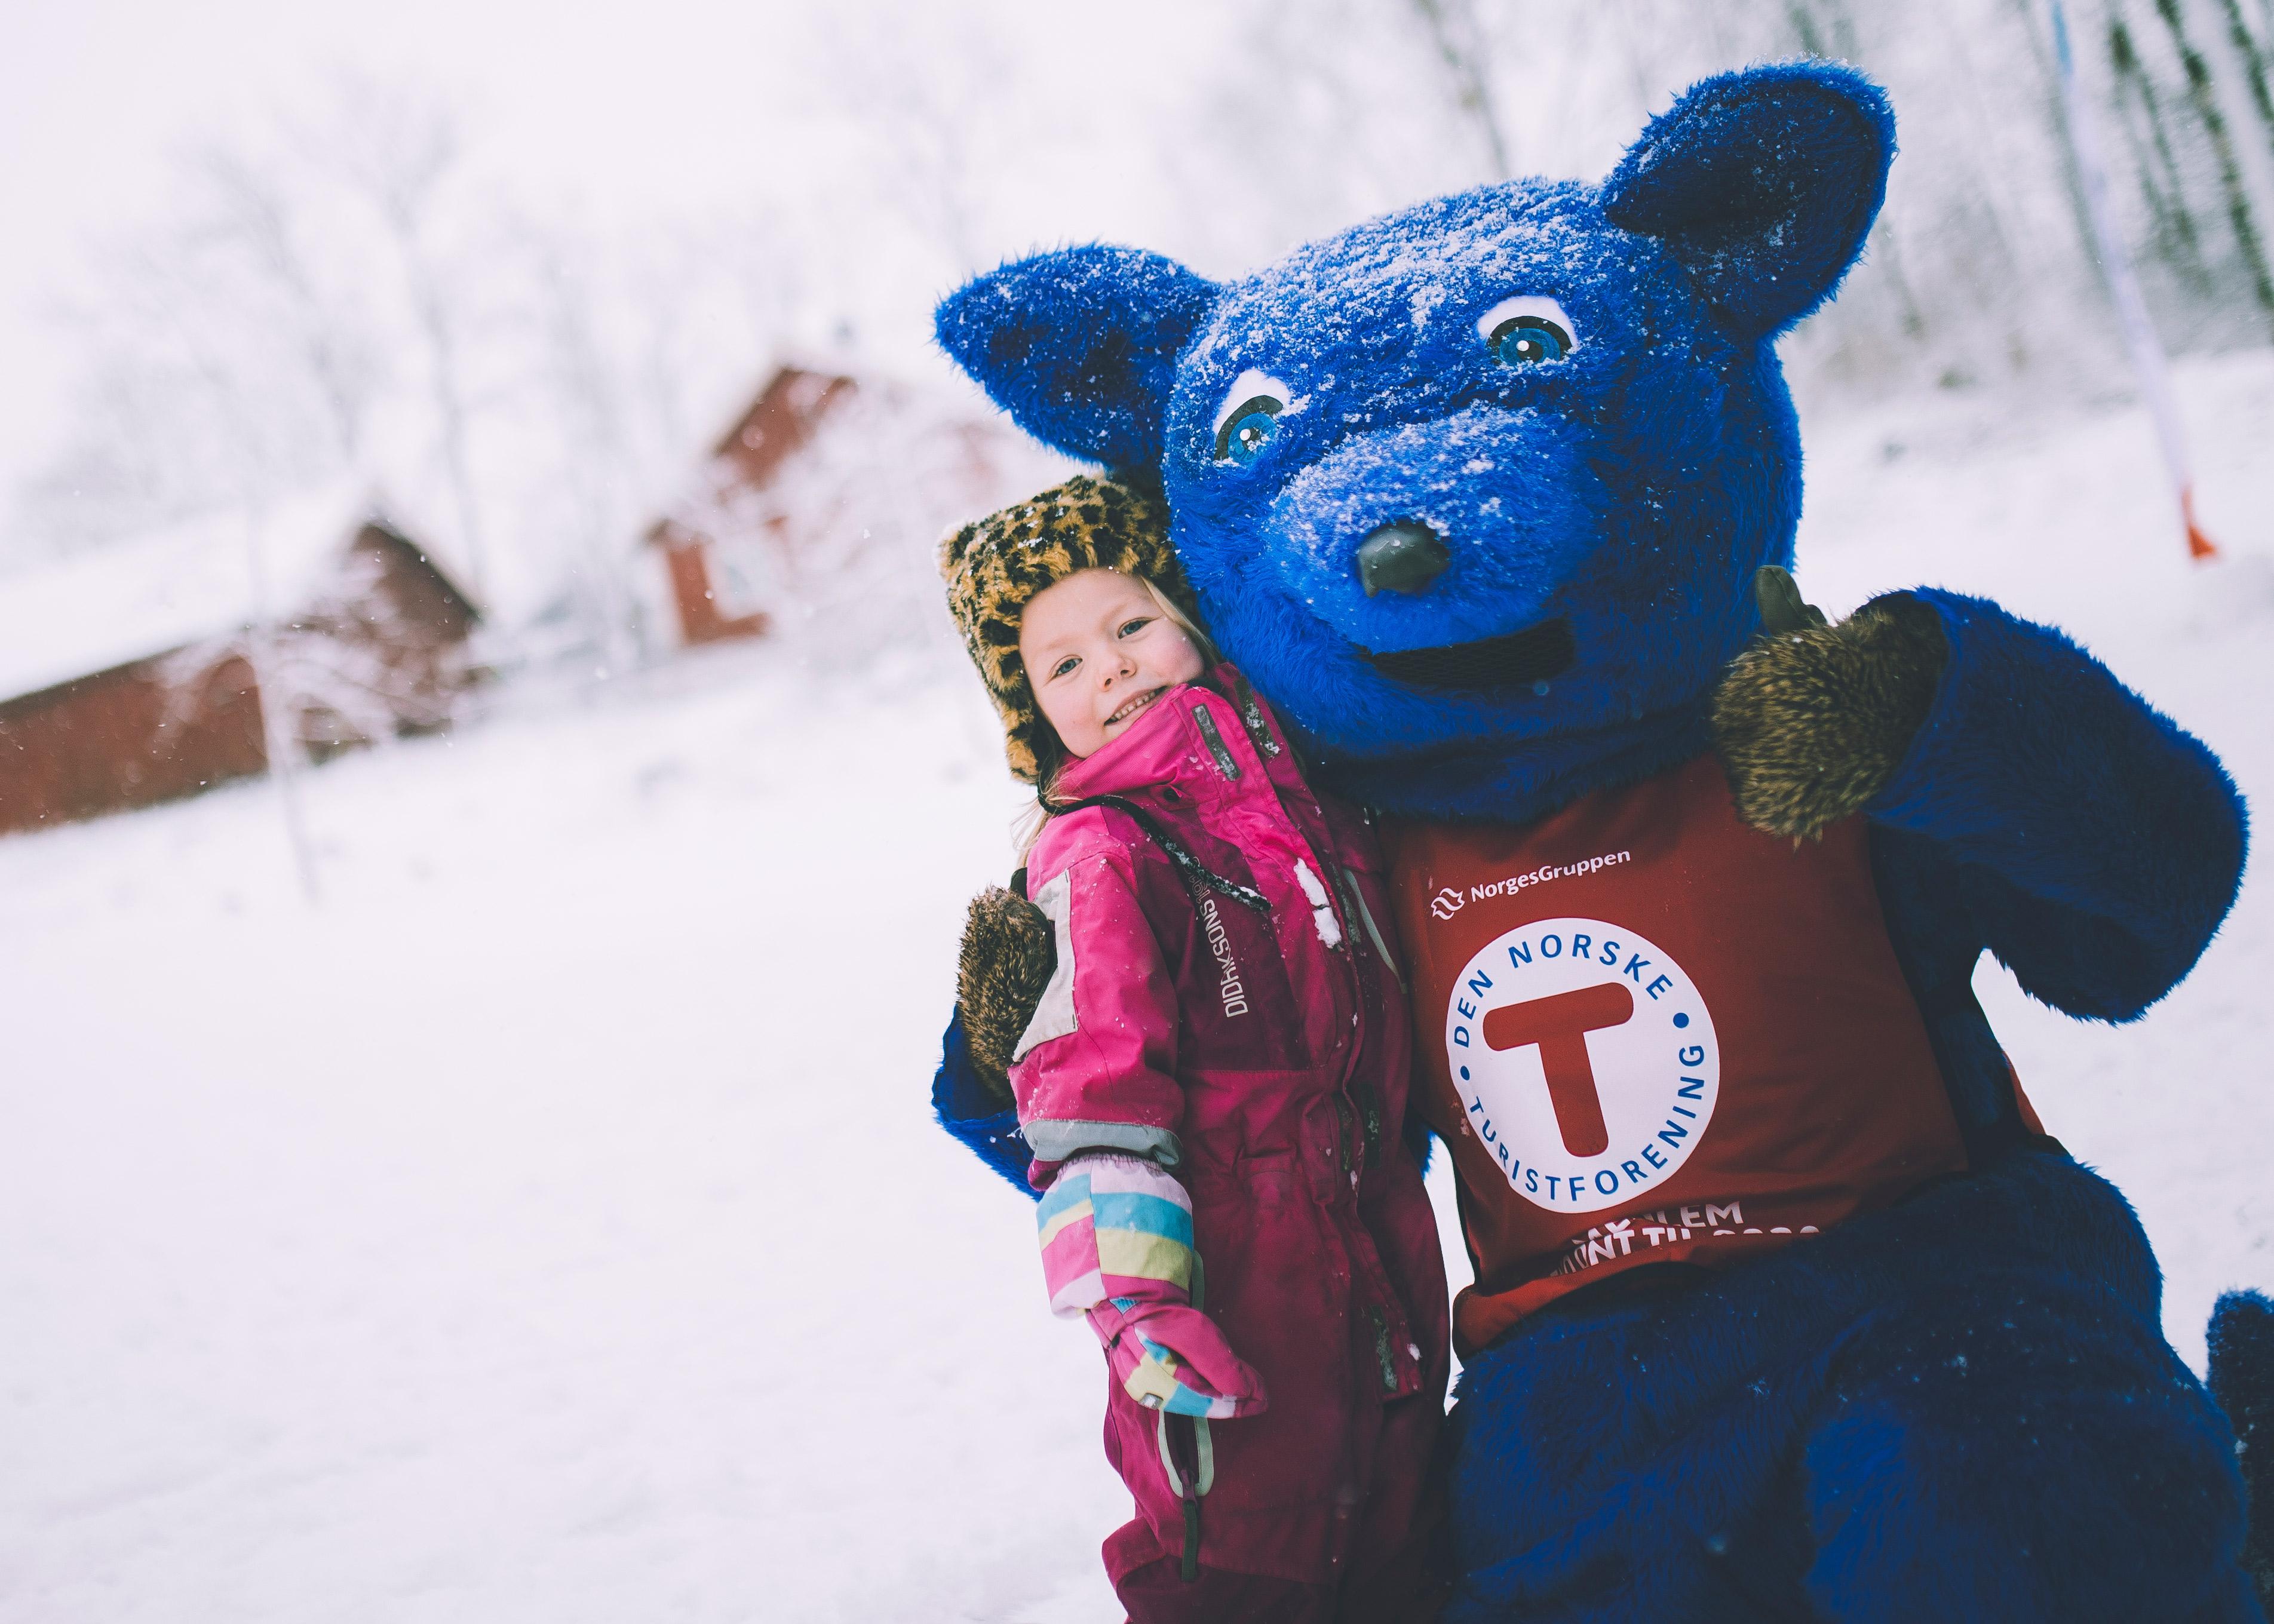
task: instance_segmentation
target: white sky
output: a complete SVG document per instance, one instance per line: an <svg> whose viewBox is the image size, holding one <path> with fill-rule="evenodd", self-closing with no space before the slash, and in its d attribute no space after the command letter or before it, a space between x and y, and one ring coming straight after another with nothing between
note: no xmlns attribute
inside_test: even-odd
<svg viewBox="0 0 2274 1624"><path fill-rule="evenodd" d="M815 17L854 18L821 26L858 41L876 28L905 50L914 34L956 32L960 15L986 19L1023 55L1021 80L1061 91L1080 163L1060 164L1056 201L1035 190L1052 164L1028 165L1027 207L1007 197L1000 216L1025 231L1000 247L1112 229L1141 238L1150 214L1129 139L1110 150L1117 126L1135 138L1126 97L1158 89L1209 27L1196 0L1133 13L1027 0L822 8L773 0L389 0L384 4L290 0L0 0L0 494L41 459L64 399L71 356L49 314L101 240L123 235L162 212L171 154L320 96L323 78L343 68L428 84L466 109L478 160L519 194L566 201L601 220L697 213L801 192L841 169L847 132L821 112L832 69L863 55L816 37ZM920 342L930 289L909 287L888 325Z"/></svg>

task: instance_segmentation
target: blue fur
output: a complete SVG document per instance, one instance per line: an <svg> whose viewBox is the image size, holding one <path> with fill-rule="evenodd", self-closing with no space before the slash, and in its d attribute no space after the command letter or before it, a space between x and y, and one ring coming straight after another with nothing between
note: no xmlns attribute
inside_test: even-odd
<svg viewBox="0 0 2274 1624"><path fill-rule="evenodd" d="M1818 63L1766 67L1707 80L1651 124L1603 184L1605 213L1615 225L1663 240L1720 320L1746 336L1759 338L1782 332L1828 298L1858 254L1882 202L1895 143L1894 113L1880 88L1854 71Z"/></svg>
<svg viewBox="0 0 2274 1624"><path fill-rule="evenodd" d="M1924 1620L2248 1620L2257 1616L2239 1567L2242 1492L2225 1423L2160 1335L2157 1269L2130 1209L2107 1184L2057 1155L2022 1150L1999 1165L1683 1291L1537 1316L1465 1369L1452 1503L1465 1577L1445 1623L1837 1619L1853 1624L1913 1624Z"/></svg>
<svg viewBox="0 0 2274 1624"><path fill-rule="evenodd" d="M1920 1010L1971 1162L1986 1164L2021 1141L2027 1131L2018 1111L2006 1056L1972 991L1972 971L1984 948L1983 936L1962 892L1951 887L1952 868L1931 840L1876 824L1871 830L1874 874L1891 944Z"/></svg>
<svg viewBox="0 0 2274 1624"><path fill-rule="evenodd" d="M1436 1139L1417 1109L1408 1112L1402 1137L1406 1148L1426 1178L1431 1165Z"/></svg>
<svg viewBox="0 0 2274 1624"><path fill-rule="evenodd" d="M1798 429L1773 340L1833 293L1863 247L1894 148L1883 94L1848 69L1812 63L1724 75L1695 86L1649 127L1602 186L1522 180L1402 209L1218 286L1152 257L1094 248L1044 254L980 278L942 307L941 341L1027 429L1063 449L1159 476L1180 555L1217 641L1299 728L1330 786L1404 816L1527 822L1585 792L1655 773L1706 747L1706 706L1722 668L1759 628L1750 586L1758 566L1789 561L1801 500ZM1931 591L1951 657L1910 756L1871 809L1873 865L1893 947L1925 1020L1976 1173L1766 1259L1623 1305L1586 1298L1528 1325L1470 1367L1458 1411L1456 1516L1465 1620L2257 1618L2240 1575L2240 1500L2222 1420L2159 1337L2155 1264L2128 1210L2104 1183L2025 1132L2003 1054L1969 988L1985 948L2048 1003L2089 1018L2131 1019L2186 974L2233 901L2245 849L2242 805L2215 758L2066 639L1977 600ZM1573 628L1577 663L1539 689L1422 690L1381 675L1365 655L1494 637L1559 616ZM1428 523L1451 558L1426 591L1366 596L1354 561L1366 535L1392 520ZM1480 337L1478 318L1513 295L1554 300L1577 342L1561 359L1508 365ZM1266 374L1285 402L1252 460L1217 456L1217 423Z"/></svg>
<svg viewBox="0 0 2274 1624"><path fill-rule="evenodd" d="M1525 180L1413 206L1308 247L1249 277L1215 288L1151 256L1091 247L1041 255L977 279L941 306L940 342L1028 431L1075 455L1135 462L1151 425L1180 553L1218 639L1303 732L1346 789L1382 808L1422 815L1525 819L1601 783L1647 776L1703 746L1702 695L1758 625L1749 582L1759 564L1789 562L1800 500L1797 426L1769 338L1831 292L1860 247L1893 154L1892 120L1880 91L1850 71L1818 63L1709 79L1653 124L1605 187ZM1358 650L1390 651L1511 633L1559 613L1571 619L1580 658L1547 697L1420 692L1374 673ZM1426 596L1365 596L1351 561L1359 541L1376 525L1400 519L1428 522L1454 550L1453 566ZM1552 297L1570 316L1577 346L1566 359L1529 369L1496 364L1474 323L1511 293ZM1216 417L1247 372L1268 373L1290 391L1273 442L1246 468L1216 456Z"/></svg>
<svg viewBox="0 0 2274 1624"><path fill-rule="evenodd" d="M1214 295L1212 285L1163 256L1122 248L1092 244L1012 265L972 282L943 302L935 316L937 342L1032 434L1072 454L1114 467L1149 468L1161 455L1158 402L1171 386L1176 359Z"/></svg>
<svg viewBox="0 0 2274 1624"><path fill-rule="evenodd" d="M2183 977L2210 940L2238 889L2247 833L2242 801L2223 768L2202 743L2154 710L2059 632L2023 621L1984 600L1924 589L1914 594L1938 609L1951 655L1933 704L1899 771L1871 808L1875 874L1892 944L1924 1017L1971 1156L1992 1161L2023 1136L2006 1057L1972 993L1971 976L1983 951L1992 951L2036 997L2077 1017L2133 1019Z"/></svg>
<svg viewBox="0 0 2274 1624"><path fill-rule="evenodd" d="M2224 1295L2216 1306L2209 1334L2210 1387L2234 1428L2238 1462L2255 1514L2244 1560L2257 1585L2262 1605L2274 1604L2274 1517L2267 1514L2274 1508L2274 1302L2257 1291L2237 1291Z"/></svg>
<svg viewBox="0 0 2274 1624"><path fill-rule="evenodd" d="M935 1075L932 1094L934 1116L951 1135L968 1147L984 1163L1033 1199L1041 1195L1027 1180L1033 1154L1021 1132L1015 1109L998 1109L983 1086L974 1067L959 1011L944 1034L942 1061Z"/></svg>
<svg viewBox="0 0 2274 1624"><path fill-rule="evenodd" d="M2230 907L2239 886L2247 835L2240 795L2210 750L2151 708L2058 631L2021 620L1984 600L1926 590L1916 595L1939 610L1951 656L1933 707L1906 762L1870 810L1877 823L1931 840L1947 868L1944 885L1962 901L1984 944L2033 996L2073 1015L2117 1021L2135 1019L2191 969Z"/></svg>

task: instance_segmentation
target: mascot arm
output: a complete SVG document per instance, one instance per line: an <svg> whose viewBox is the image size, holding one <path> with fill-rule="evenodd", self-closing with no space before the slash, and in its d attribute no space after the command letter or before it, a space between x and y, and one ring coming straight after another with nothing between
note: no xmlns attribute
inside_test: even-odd
<svg viewBox="0 0 2274 1624"><path fill-rule="evenodd" d="M2244 807L2209 748L2150 707L2060 633L2016 619L1987 601L1931 590L1876 599L1839 626L1781 623L1734 664L1715 702L1715 733L1743 816L1760 828L1798 838L1857 811L1929 841L1986 944L2032 995L2074 1014L2116 1020L2135 1017L2186 974L2233 902L2245 846Z"/></svg>
<svg viewBox="0 0 2274 1624"><path fill-rule="evenodd" d="M963 1012L957 1011L944 1035L942 1059L933 1083L933 1112L943 1129L996 1172L1032 1199L1041 1196L1028 1178L1034 1155L1020 1126L1015 1106L998 1102L992 1090L1005 1086L999 1077L988 1079L975 1064Z"/></svg>
<svg viewBox="0 0 2274 1624"><path fill-rule="evenodd" d="M2116 1020L2135 1018L2188 973L2231 907L2239 886L2246 847L2246 812L2240 795L2214 754L2058 631L2017 619L1988 601L1928 590L1913 596L1937 613L1950 655L1931 708L1905 760L1869 809L1877 820L1932 839L1961 872L1954 876L1992 951L2031 995L2075 1015Z"/></svg>
<svg viewBox="0 0 2274 1624"><path fill-rule="evenodd" d="M1028 1180L1033 1154L1019 1125L1008 1071L1017 1043L1032 1019L1056 966L1054 929L1045 914L1016 891L990 886L970 903L959 955L956 1008L943 1041L943 1056L932 1087L934 1111L942 1126L989 1166L1032 1198L1041 1195Z"/></svg>

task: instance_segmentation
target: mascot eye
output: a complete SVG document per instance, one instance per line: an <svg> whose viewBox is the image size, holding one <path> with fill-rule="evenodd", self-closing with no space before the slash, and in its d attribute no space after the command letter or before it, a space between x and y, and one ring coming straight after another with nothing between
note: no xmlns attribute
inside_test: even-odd
<svg viewBox="0 0 2274 1624"><path fill-rule="evenodd" d="M1550 363L1565 358L1577 346L1572 322L1553 298L1522 297L1502 301L1480 318L1476 327L1498 364L1524 366Z"/></svg>
<svg viewBox="0 0 2274 1624"><path fill-rule="evenodd" d="M1502 322L1493 334L1489 343L1496 359L1505 364L1527 364L1550 362L1562 358L1571 349L1570 335L1556 325L1540 317L1519 316Z"/></svg>
<svg viewBox="0 0 2274 1624"><path fill-rule="evenodd" d="M1236 380L1217 415L1213 452L1216 460L1243 466L1254 463L1277 432L1276 417L1288 408L1289 392L1284 383L1251 368Z"/></svg>
<svg viewBox="0 0 2274 1624"><path fill-rule="evenodd" d="M1257 395L1238 405L1217 432L1215 454L1219 461L1227 460L1244 465L1254 462L1276 431L1276 418L1283 409L1282 402L1268 395Z"/></svg>

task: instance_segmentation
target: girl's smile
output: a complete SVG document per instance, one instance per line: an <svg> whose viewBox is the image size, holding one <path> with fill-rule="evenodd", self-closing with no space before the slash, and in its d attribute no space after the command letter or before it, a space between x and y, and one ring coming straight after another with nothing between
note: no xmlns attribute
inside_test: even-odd
<svg viewBox="0 0 2274 1624"><path fill-rule="evenodd" d="M1133 696L1107 718L1104 726L1110 738L1119 724L1125 722L1143 708L1148 705L1164 691L1165 688L1154 688Z"/></svg>
<svg viewBox="0 0 2274 1624"><path fill-rule="evenodd" d="M1063 578L1032 598L1021 615L1019 647L1041 710L1071 757L1086 757L1121 733L1168 688L1199 677L1205 667L1205 657L1143 582L1111 569L1089 568Z"/></svg>

